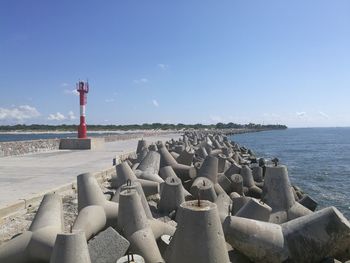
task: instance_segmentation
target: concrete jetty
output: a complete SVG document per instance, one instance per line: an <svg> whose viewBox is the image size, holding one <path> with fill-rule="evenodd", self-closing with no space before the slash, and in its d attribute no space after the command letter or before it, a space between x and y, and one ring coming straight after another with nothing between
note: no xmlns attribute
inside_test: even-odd
<svg viewBox="0 0 350 263"><path fill-rule="evenodd" d="M215 132L200 132L193 131L184 133L180 139L162 140L152 143L141 140L133 145L135 153L112 168L116 172L103 180L107 187L103 188L92 173L80 174L77 178L77 214L73 223L68 223L71 228L64 230L61 226L63 210L59 202L48 202L56 200L60 201L58 194L46 195L29 229L0 246L0 263L24 263L39 259L42 262L93 262L91 255L103 255L106 263L131 262L129 258L139 258L141 262L151 263L170 262L221 263L266 262L277 263L288 262L292 263L347 262L350 258L350 223L334 206L317 210L317 202L307 195L298 187L290 184L287 166L278 163L277 159L265 160L257 156L250 150L230 140L223 134ZM33 252L41 252L39 258ZM306 197L313 202L305 202ZM66 255L61 260L59 254ZM306 208L303 203L313 209ZM117 245L122 240L123 245ZM63 224L67 224L63 218Z"/></svg>
<svg viewBox="0 0 350 263"><path fill-rule="evenodd" d="M112 168L113 158L135 151L138 141L142 136L128 140L110 142L106 142L105 149L96 151L76 150L58 150L15 156L9 156L0 158L0 180L1 186L0 197L0 219L6 213L24 206L33 201L39 201L42 197L43 192L68 184L75 180L77 175L88 172L95 173ZM180 134L160 134L156 136L147 137L148 142L164 141L178 138ZM5 212L6 206L10 208ZM1 212L3 208L3 215Z"/></svg>

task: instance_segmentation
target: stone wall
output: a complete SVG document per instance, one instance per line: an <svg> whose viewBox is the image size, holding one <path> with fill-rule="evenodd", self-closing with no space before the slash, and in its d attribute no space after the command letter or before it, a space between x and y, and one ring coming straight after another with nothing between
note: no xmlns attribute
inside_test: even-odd
<svg viewBox="0 0 350 263"><path fill-rule="evenodd" d="M41 140L37 140L19 141L4 142L0 142L0 157L19 155L28 154L26 153L42 152L52 150L58 150L60 141L59 139L45 139Z"/></svg>

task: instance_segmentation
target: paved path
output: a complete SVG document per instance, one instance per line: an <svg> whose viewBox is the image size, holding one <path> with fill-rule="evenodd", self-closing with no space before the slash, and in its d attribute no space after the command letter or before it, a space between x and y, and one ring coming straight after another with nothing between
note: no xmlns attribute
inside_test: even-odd
<svg viewBox="0 0 350 263"><path fill-rule="evenodd" d="M29 197L43 191L74 181L77 175L86 172L97 172L108 168L112 166L112 159L117 155L132 151L136 151L137 143L139 139L129 139L131 140L118 141L106 143L105 150L95 151L73 150L59 150L42 153L29 154L21 156L13 156L0 158L0 206L10 203L16 200ZM145 139L150 142L154 142L160 140L168 140L172 138L176 139L180 136L177 134L167 134L154 137L146 137Z"/></svg>

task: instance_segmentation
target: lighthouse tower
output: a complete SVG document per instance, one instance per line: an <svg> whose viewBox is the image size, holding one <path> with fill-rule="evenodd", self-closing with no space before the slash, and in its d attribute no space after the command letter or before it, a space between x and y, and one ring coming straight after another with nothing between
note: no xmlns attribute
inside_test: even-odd
<svg viewBox="0 0 350 263"><path fill-rule="evenodd" d="M80 102L80 124L78 128L78 138L82 139L87 138L87 128L85 120L85 109L87 102L87 94L89 91L89 86L87 82L79 81L77 84L77 91L79 92Z"/></svg>
<svg viewBox="0 0 350 263"><path fill-rule="evenodd" d="M59 149L70 150L103 150L105 145L105 139L102 137L95 137L87 138L87 128L85 116L85 109L87 102L87 94L89 91L89 86L88 82L80 81L76 85L76 89L80 96L80 124L78 127L78 138L64 138L60 139L60 144Z"/></svg>

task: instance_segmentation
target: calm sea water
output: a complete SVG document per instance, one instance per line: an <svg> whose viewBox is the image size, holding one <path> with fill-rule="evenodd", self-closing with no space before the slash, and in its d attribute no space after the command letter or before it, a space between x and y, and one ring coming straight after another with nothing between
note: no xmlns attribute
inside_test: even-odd
<svg viewBox="0 0 350 263"><path fill-rule="evenodd" d="M332 205L336 207L348 218L350 218L350 128L296 128L294 129L281 130L235 135L230 139L253 150L257 156L268 158L274 157L278 157L281 164L287 165L291 182L301 188L318 202L320 209Z"/></svg>

